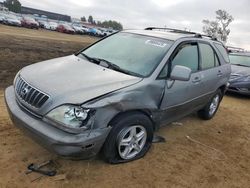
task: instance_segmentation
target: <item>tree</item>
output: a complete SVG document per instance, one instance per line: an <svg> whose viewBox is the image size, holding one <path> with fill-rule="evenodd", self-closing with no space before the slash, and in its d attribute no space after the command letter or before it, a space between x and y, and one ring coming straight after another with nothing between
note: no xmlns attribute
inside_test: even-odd
<svg viewBox="0 0 250 188"><path fill-rule="evenodd" d="M93 24L93 20L94 21L92 16L90 15L88 18L88 22L92 24Z"/></svg>
<svg viewBox="0 0 250 188"><path fill-rule="evenodd" d="M107 28L112 28L116 30L122 30L123 28L122 24L116 21L110 20L109 21L105 21L100 24L100 26L98 23L99 26Z"/></svg>
<svg viewBox="0 0 250 188"><path fill-rule="evenodd" d="M81 21L86 22L86 17L84 15L82 18L81 16Z"/></svg>
<svg viewBox="0 0 250 188"><path fill-rule="evenodd" d="M204 25L203 28L203 32L213 37L215 37L219 39L225 43L226 43L227 40L230 33L230 29L228 29L229 24L235 19L228 13L224 10L217 10L216 13L216 20L214 21L204 20L202 21Z"/></svg>
<svg viewBox="0 0 250 188"><path fill-rule="evenodd" d="M11 11L17 13L21 13L21 3L17 0L5 0L3 3L5 7L9 9L9 11Z"/></svg>

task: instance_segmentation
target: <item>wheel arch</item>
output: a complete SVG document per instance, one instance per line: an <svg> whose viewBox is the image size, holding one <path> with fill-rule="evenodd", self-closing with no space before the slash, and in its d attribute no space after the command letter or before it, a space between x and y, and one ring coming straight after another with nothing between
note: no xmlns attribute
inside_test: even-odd
<svg viewBox="0 0 250 188"><path fill-rule="evenodd" d="M227 87L227 85L223 85L218 88L219 89L220 89L223 95L226 91Z"/></svg>
<svg viewBox="0 0 250 188"><path fill-rule="evenodd" d="M136 113L138 114L142 114L149 118L149 120L152 122L153 128L154 131L156 128L156 124L152 118L152 114L150 110L146 109L133 109L135 110L131 110L123 111L118 113L109 121L108 125L112 127L117 120L123 116Z"/></svg>

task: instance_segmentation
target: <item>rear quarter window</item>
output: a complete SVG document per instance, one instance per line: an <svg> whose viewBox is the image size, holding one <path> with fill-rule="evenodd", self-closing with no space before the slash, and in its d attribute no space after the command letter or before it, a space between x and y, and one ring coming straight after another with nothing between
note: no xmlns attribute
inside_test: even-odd
<svg viewBox="0 0 250 188"><path fill-rule="evenodd" d="M230 62L229 57L227 51L223 45L222 44L214 43L215 47L219 50L220 53L223 57L225 61L225 62L229 63Z"/></svg>

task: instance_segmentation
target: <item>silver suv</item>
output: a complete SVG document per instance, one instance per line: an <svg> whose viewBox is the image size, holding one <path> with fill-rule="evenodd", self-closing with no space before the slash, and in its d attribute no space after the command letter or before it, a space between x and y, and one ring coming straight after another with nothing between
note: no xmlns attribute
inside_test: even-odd
<svg viewBox="0 0 250 188"><path fill-rule="evenodd" d="M17 75L14 81L14 85L7 88L5 92L5 97L10 116L15 125L23 130L48 149L62 156L71 157L88 158L101 152L105 160L110 163L118 163L131 161L143 157L151 146L154 132L161 126L177 120L196 111L200 117L207 120L215 115L226 89L231 70L228 55L222 43L203 35L179 30L164 28L148 28L144 30L128 30L119 32L100 40L83 50L73 55L42 62L25 67Z"/></svg>

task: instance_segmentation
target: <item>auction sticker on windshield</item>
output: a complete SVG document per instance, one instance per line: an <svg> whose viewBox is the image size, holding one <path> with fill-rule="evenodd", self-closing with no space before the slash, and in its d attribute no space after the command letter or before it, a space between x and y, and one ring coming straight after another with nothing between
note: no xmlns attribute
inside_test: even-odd
<svg viewBox="0 0 250 188"><path fill-rule="evenodd" d="M144 43L147 44L152 45L158 47L164 48L167 44L166 43L154 40L148 40Z"/></svg>

